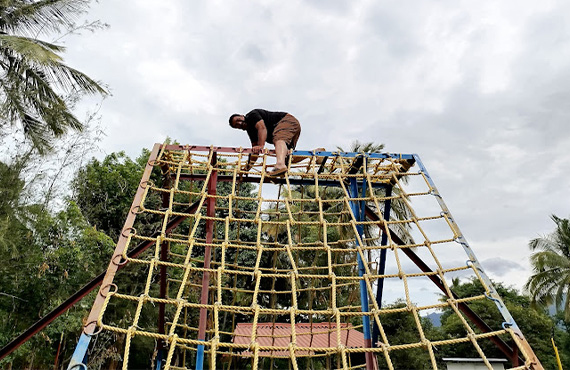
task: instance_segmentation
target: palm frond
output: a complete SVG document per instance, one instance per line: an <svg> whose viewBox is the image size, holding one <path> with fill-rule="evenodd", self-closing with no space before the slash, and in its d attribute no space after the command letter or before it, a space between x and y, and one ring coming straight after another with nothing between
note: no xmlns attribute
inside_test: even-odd
<svg viewBox="0 0 570 370"><path fill-rule="evenodd" d="M0 30L10 32L19 32L30 36L35 37L39 34L46 34L52 32L57 32L64 28L72 26L79 16L87 10L89 4L89 0L42 0L38 1L30 0L13 0L5 2L8 4L0 10Z"/></svg>
<svg viewBox="0 0 570 370"><path fill-rule="evenodd" d="M59 53L64 51L64 47L29 37L7 33L26 30L35 36L43 30L57 30L63 25L69 25L87 7L88 1L84 0L4 0L0 10L0 100L0 115L9 123L4 125L4 129L19 123L27 139L31 141L40 153L46 153L51 148L51 140L63 134L69 129L81 130L84 126L72 113L62 94L108 94L99 83L83 73L66 65Z"/></svg>
<svg viewBox="0 0 570 370"><path fill-rule="evenodd" d="M4 81L0 78L0 89L4 98L2 106L3 114L7 117L10 122L20 122L25 136L31 141L41 154L44 154L51 150L50 136L48 132L46 131L45 126L40 120L28 113L28 110L19 93L9 86L5 85Z"/></svg>
<svg viewBox="0 0 570 370"><path fill-rule="evenodd" d="M529 243L529 248L536 252L531 255L530 262L534 273L529 278L523 288L531 294L531 304L546 307L554 303L558 311L563 307L566 318L570 318L570 307L569 303L570 291L570 229L567 219L562 219L552 214L552 220L557 224L557 229L551 234L531 240Z"/></svg>
<svg viewBox="0 0 570 370"><path fill-rule="evenodd" d="M351 145L351 147L350 152L354 152L375 153L381 153L385 146L384 144L377 144L373 142L370 142L362 143L357 140L355 140ZM337 145L337 149L340 151L345 152L345 151L342 147L338 146Z"/></svg>
<svg viewBox="0 0 570 370"><path fill-rule="evenodd" d="M0 48L5 49L2 54L10 54L14 57L26 58L31 62L46 65L63 62L63 58L56 53L66 50L64 47L56 45L35 39L19 36L0 34Z"/></svg>

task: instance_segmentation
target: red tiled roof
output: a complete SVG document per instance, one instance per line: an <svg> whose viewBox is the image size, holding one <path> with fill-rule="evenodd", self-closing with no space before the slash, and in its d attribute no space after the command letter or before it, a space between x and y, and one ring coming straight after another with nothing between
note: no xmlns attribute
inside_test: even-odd
<svg viewBox="0 0 570 370"><path fill-rule="evenodd" d="M263 347L269 346L276 347L280 347L273 350L264 350L259 352L259 356L266 357L289 357L290 353L288 347L291 342L291 323L257 323L256 342ZM337 345L337 338L336 323L295 323L296 343L297 347L309 347L321 349L318 353L324 353L323 349L327 348L336 349ZM352 348L360 348L364 346L364 338L362 333L352 328L352 324L347 323L340 324L341 342L345 347ZM232 342L236 344L250 344L253 324L249 323L238 323L235 329L234 336ZM314 354L314 351L301 351L295 350L295 356L308 356ZM248 350L241 353L244 356L251 356L252 352Z"/></svg>

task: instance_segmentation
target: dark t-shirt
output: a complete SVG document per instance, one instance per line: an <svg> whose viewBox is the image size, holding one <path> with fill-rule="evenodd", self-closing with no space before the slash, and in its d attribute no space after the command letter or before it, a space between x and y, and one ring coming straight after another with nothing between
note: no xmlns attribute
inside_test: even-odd
<svg viewBox="0 0 570 370"><path fill-rule="evenodd" d="M273 132L275 127L278 123L288 113L284 112L273 112L261 109L254 109L245 115L245 121L247 125L247 132L253 145L257 145L258 141L258 137L257 130L255 127L256 123L263 120L267 130L267 135L266 142L273 144Z"/></svg>

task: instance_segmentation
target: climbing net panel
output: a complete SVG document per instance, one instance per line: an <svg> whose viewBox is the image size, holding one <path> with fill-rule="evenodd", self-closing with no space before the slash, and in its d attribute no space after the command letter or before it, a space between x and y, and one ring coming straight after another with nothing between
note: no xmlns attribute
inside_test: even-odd
<svg viewBox="0 0 570 370"><path fill-rule="evenodd" d="M157 144L154 148L106 276L84 329L89 338L106 334L115 336L120 360L125 370L146 355L148 366L167 369L318 368L356 369L397 368L408 358L424 356L433 370L442 367L441 351L451 346L476 355L491 370L488 357L500 350L516 370L540 365L470 248L417 155L297 151L288 157L288 174L274 179L267 174L275 160L273 152L262 153L251 168L247 168L250 149ZM445 310L456 320L457 336L443 338L433 335L424 316L438 310ZM452 293L454 278L480 281L481 290L461 297ZM488 315L500 318L496 327L485 325L469 307L477 302L485 303ZM398 332L401 322L410 323L408 336Z"/></svg>

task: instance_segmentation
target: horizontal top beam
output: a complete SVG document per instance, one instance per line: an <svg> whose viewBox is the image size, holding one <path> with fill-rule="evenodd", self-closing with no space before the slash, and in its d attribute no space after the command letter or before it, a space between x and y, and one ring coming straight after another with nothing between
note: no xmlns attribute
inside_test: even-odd
<svg viewBox="0 0 570 370"><path fill-rule="evenodd" d="M292 185L315 185L315 179L308 179L293 177L288 177L288 183ZM208 177L204 174L180 174L180 180L185 181L204 181ZM255 175L248 175L241 177L237 177L235 182L260 183L261 181L261 176ZM274 177L266 176L262 179L264 183L287 184L287 180L282 177ZM341 185L338 180L331 180L319 179L318 184L321 186L329 186L331 187L336 186L340 187ZM234 180L233 176L222 176L224 175L216 177L218 182L233 182ZM381 188L391 186L390 184L382 183L373 183L372 188ZM174 173L170 175L174 178L178 175Z"/></svg>
<svg viewBox="0 0 570 370"><path fill-rule="evenodd" d="M414 154L388 153L370 153L352 152L330 151L317 151L293 150L292 155L309 157L314 155L318 156L335 157L335 156L351 158L352 157L363 156L374 159L391 158L410 160L414 160ZM189 145L178 145L168 144L164 145L160 144L162 149L183 151L181 150L211 152L212 151L224 153L237 153L252 154L252 148L236 147L207 146ZM265 149L267 153L275 154L275 150Z"/></svg>

